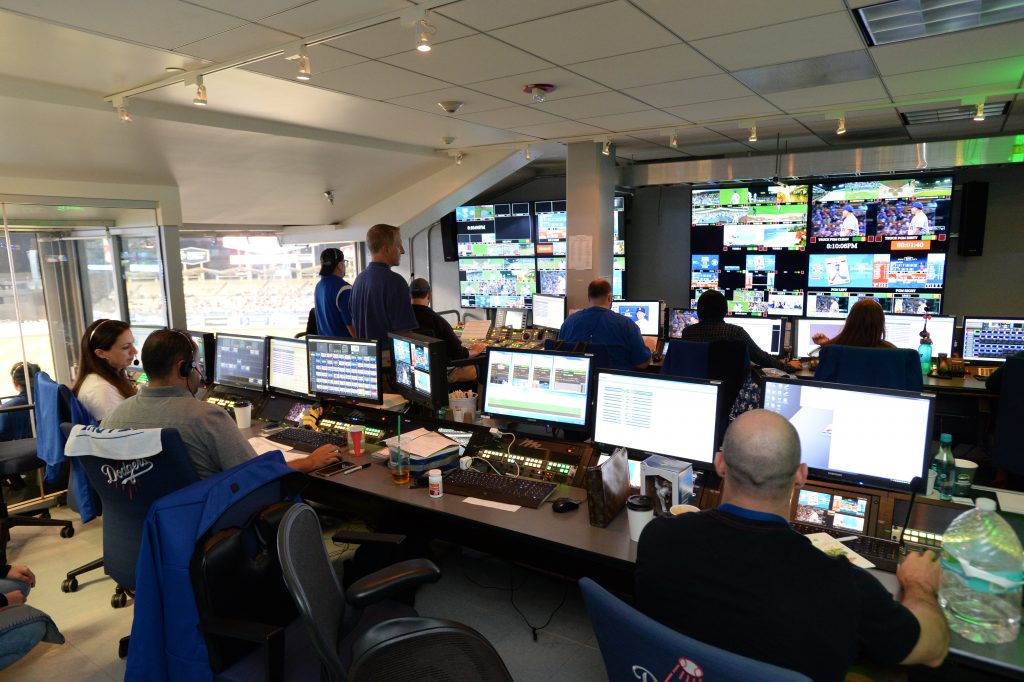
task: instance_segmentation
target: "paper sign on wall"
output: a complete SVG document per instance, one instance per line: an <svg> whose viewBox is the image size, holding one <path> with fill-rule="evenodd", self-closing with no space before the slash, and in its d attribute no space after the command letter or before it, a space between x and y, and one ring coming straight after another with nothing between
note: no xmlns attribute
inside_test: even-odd
<svg viewBox="0 0 1024 682"><path fill-rule="evenodd" d="M589 270L593 269L593 238L589 235L575 235L568 238L568 270Z"/></svg>

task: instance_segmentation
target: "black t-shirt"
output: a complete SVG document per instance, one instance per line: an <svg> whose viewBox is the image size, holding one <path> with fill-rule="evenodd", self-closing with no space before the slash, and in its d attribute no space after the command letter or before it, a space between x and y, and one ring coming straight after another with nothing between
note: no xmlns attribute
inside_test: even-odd
<svg viewBox="0 0 1024 682"><path fill-rule="evenodd" d="M893 665L907 657L919 638L921 627L911 612L896 601L876 578L842 558L830 558L785 523L749 519L719 509L652 520L644 530L638 546L635 593L638 609L669 627L708 644L761 661L798 671L816 680L842 680L855 659L861 654L882 665Z"/></svg>
<svg viewBox="0 0 1024 682"><path fill-rule="evenodd" d="M469 358L469 350L463 347L460 340L449 323L429 307L417 304L413 304L412 308L419 326L414 332L427 336L445 341L447 357L448 361Z"/></svg>

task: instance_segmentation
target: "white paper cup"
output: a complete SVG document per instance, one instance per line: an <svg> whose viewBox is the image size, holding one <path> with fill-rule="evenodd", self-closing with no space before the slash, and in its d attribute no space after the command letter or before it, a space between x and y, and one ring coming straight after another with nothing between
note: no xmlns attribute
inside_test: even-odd
<svg viewBox="0 0 1024 682"><path fill-rule="evenodd" d="M233 409L237 425L239 429L246 429L251 427L251 415L252 407L250 403L240 404L236 403Z"/></svg>
<svg viewBox="0 0 1024 682"><path fill-rule="evenodd" d="M638 542L643 529L654 517L654 503L648 496L642 495L635 495L628 498L626 506L630 536L632 541Z"/></svg>

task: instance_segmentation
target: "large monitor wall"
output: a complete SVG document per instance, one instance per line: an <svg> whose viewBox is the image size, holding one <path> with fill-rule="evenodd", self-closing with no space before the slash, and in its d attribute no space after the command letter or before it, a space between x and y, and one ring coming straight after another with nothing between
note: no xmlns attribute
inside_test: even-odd
<svg viewBox="0 0 1024 682"><path fill-rule="evenodd" d="M465 308L531 308L533 294L566 295L567 241L567 213L565 200L529 202L458 207L455 212L461 306ZM622 298L622 276L625 269L625 254L624 241L620 235L624 202L623 197L616 197L614 207L614 241L613 287L615 298Z"/></svg>
<svg viewBox="0 0 1024 682"><path fill-rule="evenodd" d="M707 288L720 289L726 296L732 315L799 315L842 318L859 298L874 297L887 313L938 314L941 310L949 229L952 177L931 177L868 179L800 185L751 184L747 186L692 190L691 303Z"/></svg>

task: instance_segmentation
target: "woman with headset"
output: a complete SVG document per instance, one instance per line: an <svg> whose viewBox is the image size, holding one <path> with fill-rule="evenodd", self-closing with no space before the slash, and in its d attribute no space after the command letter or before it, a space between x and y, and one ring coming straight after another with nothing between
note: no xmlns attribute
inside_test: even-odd
<svg viewBox="0 0 1024 682"><path fill-rule="evenodd" d="M97 421L101 421L118 405L127 398L135 395L135 389L126 372L127 367L134 362L138 352L134 344L134 337L128 324L119 320L99 319L92 323L86 330L81 342L81 356L77 378L72 388L73 392Z"/></svg>

